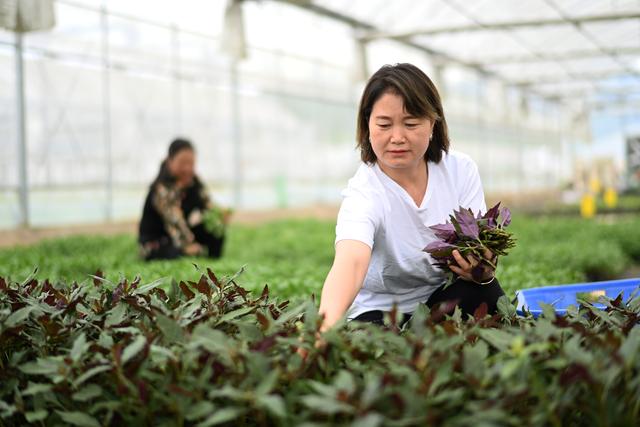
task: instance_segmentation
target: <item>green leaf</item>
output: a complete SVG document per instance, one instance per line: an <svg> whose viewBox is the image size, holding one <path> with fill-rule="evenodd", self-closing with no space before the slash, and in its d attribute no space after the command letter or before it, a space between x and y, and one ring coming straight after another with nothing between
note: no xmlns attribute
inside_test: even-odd
<svg viewBox="0 0 640 427"><path fill-rule="evenodd" d="M629 367L636 361L638 356L638 352L640 349L640 329L637 325L636 327L632 329L620 347L619 352L623 359L626 366Z"/></svg>
<svg viewBox="0 0 640 427"><path fill-rule="evenodd" d="M293 319L299 316L306 311L309 303L305 301L304 303L300 304L296 307L289 309L284 313L280 315L276 321L276 325L283 325Z"/></svg>
<svg viewBox="0 0 640 427"><path fill-rule="evenodd" d="M26 306L13 312L5 321L5 327L11 328L24 321L34 309L34 308L30 306Z"/></svg>
<svg viewBox="0 0 640 427"><path fill-rule="evenodd" d="M264 337L260 329L256 324L248 323L238 323L237 326L239 330L239 334L244 339L248 341L257 341Z"/></svg>
<svg viewBox="0 0 640 427"><path fill-rule="evenodd" d="M103 365L101 366L97 366L90 369L81 375L73 382L73 386L77 388L80 385L90 378L100 373L111 370L113 366L107 365Z"/></svg>
<svg viewBox="0 0 640 427"><path fill-rule="evenodd" d="M168 317L161 314L157 314L156 319L158 327L161 331L167 342L172 344L182 342L184 341L184 337L182 329L178 323L172 319Z"/></svg>
<svg viewBox="0 0 640 427"><path fill-rule="evenodd" d="M266 395L270 393L273 389L276 384L279 377L280 373L278 369L272 369L264 378L255 389L255 394L260 396L261 395Z"/></svg>
<svg viewBox="0 0 640 427"><path fill-rule="evenodd" d="M19 367L20 370L26 374L31 375L48 375L57 374L61 366L61 358L47 357L49 358L40 358L33 362L28 362Z"/></svg>
<svg viewBox="0 0 640 427"><path fill-rule="evenodd" d="M105 322L105 327L113 326L119 324L123 322L126 316L127 306L123 303L119 303L114 308L110 310L109 314Z"/></svg>
<svg viewBox="0 0 640 427"><path fill-rule="evenodd" d="M202 418L213 413L215 410L215 406L212 402L206 401L199 401L194 405L190 407L188 411L185 415L185 418L189 421L194 421Z"/></svg>
<svg viewBox="0 0 640 427"><path fill-rule="evenodd" d="M200 423L195 426L200 427L207 427L224 423L232 421L244 412L239 408L230 407L217 410L216 412Z"/></svg>
<svg viewBox="0 0 640 427"><path fill-rule="evenodd" d="M367 408L371 406L378 398L380 398L382 393L380 391L382 387L381 381L380 377L373 373L369 372L365 377L364 384L364 389L361 395L360 400L361 405L363 408Z"/></svg>
<svg viewBox="0 0 640 427"><path fill-rule="evenodd" d="M71 359L76 363L88 349L90 345L87 343L85 335L83 331L75 340L72 347L70 354Z"/></svg>
<svg viewBox="0 0 640 427"><path fill-rule="evenodd" d="M463 348L463 367L465 374L470 375L476 378L481 378L485 370L486 362L489 352L487 344L483 341L479 341L473 346L468 345Z"/></svg>
<svg viewBox="0 0 640 427"><path fill-rule="evenodd" d="M286 407L283 399L280 395L267 395L259 396L256 401L259 406L266 409L268 411L273 415L280 418L286 418Z"/></svg>
<svg viewBox="0 0 640 427"><path fill-rule="evenodd" d="M378 427L383 424L384 418L380 414L376 413L370 413L362 417L358 418L351 423L351 427Z"/></svg>
<svg viewBox="0 0 640 427"><path fill-rule="evenodd" d="M337 395L337 391L335 387L331 385L325 384L319 381L311 380L309 384L313 390L317 393L322 395L325 397L332 399Z"/></svg>
<svg viewBox="0 0 640 427"><path fill-rule="evenodd" d="M102 331L97 342L97 344L106 349L110 350L113 346L114 342L112 336L107 333L107 331Z"/></svg>
<svg viewBox="0 0 640 427"><path fill-rule="evenodd" d="M512 359L506 361L502 366L500 371L500 375L503 380L505 380L509 378L516 373L520 369L521 363L521 359Z"/></svg>
<svg viewBox="0 0 640 427"><path fill-rule="evenodd" d="M95 427L100 427L100 425L96 419L86 413L74 411L70 412L56 411L56 413L61 417L64 422L74 425L78 426Z"/></svg>
<svg viewBox="0 0 640 427"><path fill-rule="evenodd" d="M103 390L99 385L95 384L90 384L85 387L72 395L72 398L75 400L85 402L95 398L103 394Z"/></svg>
<svg viewBox="0 0 640 427"><path fill-rule="evenodd" d="M21 394L25 396L35 395L41 393L51 391L53 387L51 384L41 383L37 383L29 382L27 388L23 390Z"/></svg>
<svg viewBox="0 0 640 427"><path fill-rule="evenodd" d="M17 410L16 406L7 404L4 400L0 400L0 418L7 418L13 415Z"/></svg>
<svg viewBox="0 0 640 427"><path fill-rule="evenodd" d="M351 373L345 370L340 370L334 382L334 386L339 390L345 391L348 395L352 395L354 393L356 386L353 376Z"/></svg>
<svg viewBox="0 0 640 427"><path fill-rule="evenodd" d="M130 344L123 350L121 360L122 365L124 365L131 359L137 355L144 347L146 343L146 337L142 336L143 335L138 335L131 344Z"/></svg>
<svg viewBox="0 0 640 427"><path fill-rule="evenodd" d="M503 317L507 318L511 318L516 315L517 311L515 306L511 303L509 299L506 295L502 295L497 302L497 307L498 311Z"/></svg>
<svg viewBox="0 0 640 427"><path fill-rule="evenodd" d="M208 351L223 355L228 353L228 351L231 347L230 341L226 334L218 330L213 329L206 325L201 323L196 326L193 331L192 336L191 344L197 346L199 345L203 347Z"/></svg>
<svg viewBox="0 0 640 427"><path fill-rule="evenodd" d="M318 413L330 415L341 413L345 413L349 414L353 412L353 408L345 403L326 397L314 395L308 395L301 398L302 403L310 409Z"/></svg>
<svg viewBox="0 0 640 427"><path fill-rule="evenodd" d="M154 289L160 286L164 283L165 279L166 278L160 278L146 285L144 285L136 289L132 294L134 295L138 295L147 293L153 289Z"/></svg>
<svg viewBox="0 0 640 427"><path fill-rule="evenodd" d="M175 361L177 358L175 354L169 349L161 346L155 345L151 345L150 348L150 352L155 356L160 355L163 357L165 357Z"/></svg>
<svg viewBox="0 0 640 427"><path fill-rule="evenodd" d="M551 320L555 320L556 318L556 314L555 309L552 305L540 302L539 305L542 309L543 314L544 318Z"/></svg>
<svg viewBox="0 0 640 427"><path fill-rule="evenodd" d="M569 360L580 363L586 366L590 366L593 359L593 354L581 346L581 337L578 335L576 335L567 340L562 347L564 354L568 356Z"/></svg>
<svg viewBox="0 0 640 427"><path fill-rule="evenodd" d="M182 312L179 317L183 319L183 325L185 324L184 320L188 323L194 314L201 309L203 299L202 294L198 294L193 297L188 303L182 306Z"/></svg>
<svg viewBox="0 0 640 427"><path fill-rule="evenodd" d="M110 412L113 411L118 411L123 407L123 402L114 400L108 401L103 401L101 400L91 406L89 410L90 413L98 413L105 410Z"/></svg>
<svg viewBox="0 0 640 427"><path fill-rule="evenodd" d="M227 313L221 317L218 321L218 323L221 323L229 321L247 314L255 310L255 308L253 307L244 307Z"/></svg>
<svg viewBox="0 0 640 427"><path fill-rule="evenodd" d="M505 350L509 348L513 337L509 333L502 330L494 329L480 329L478 334L490 344L499 350Z"/></svg>
<svg viewBox="0 0 640 427"><path fill-rule="evenodd" d="M48 415L48 411L44 409L40 409L42 410L30 411L32 412L27 412L24 414L27 421L27 422L31 423L45 420Z"/></svg>

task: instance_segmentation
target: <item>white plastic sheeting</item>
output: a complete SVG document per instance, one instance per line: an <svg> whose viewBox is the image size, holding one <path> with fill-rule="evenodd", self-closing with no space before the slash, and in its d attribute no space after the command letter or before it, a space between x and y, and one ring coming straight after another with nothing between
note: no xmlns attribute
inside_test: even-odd
<svg viewBox="0 0 640 427"><path fill-rule="evenodd" d="M152 180L171 139L179 134L193 140L198 150L199 172L220 202L230 204L239 199L244 209L340 202L339 191L356 169L359 160L354 148L355 116L366 64L369 73L386 63L413 62L432 76L442 90L454 148L470 153L479 164L485 186L489 192L524 191L557 186L571 175L573 145L590 140L588 105L605 99L600 89L623 91L636 84L635 75L582 81L572 74L604 74L638 66L638 20L617 20L604 31L599 29L605 22L571 25L448 33L410 36L410 42L444 54L448 61L382 35L494 23L575 16L638 13L638 1L491 1L465 2L425 1L313 1L308 3L370 24L376 31L357 28L308 8L267 0L241 2L246 58L237 63L237 90L233 90L233 61L222 51L226 2L197 0L147 2L127 0L56 0L56 27L49 31L24 36L28 132L30 224L36 226L65 223L130 219L138 217L147 185ZM12 227L20 222L14 95L13 34L0 30L0 223L0 227ZM234 145L233 97L238 100L241 147ZM616 56L593 53L599 48L579 31L589 31L603 50L622 52ZM239 175L242 199L233 197ZM363 44L357 37L374 36ZM565 61L568 51L577 58Z"/></svg>

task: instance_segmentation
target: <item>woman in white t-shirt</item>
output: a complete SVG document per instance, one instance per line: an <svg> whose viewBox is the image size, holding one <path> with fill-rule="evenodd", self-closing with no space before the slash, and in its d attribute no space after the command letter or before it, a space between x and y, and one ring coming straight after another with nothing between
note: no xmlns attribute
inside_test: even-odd
<svg viewBox="0 0 640 427"><path fill-rule="evenodd" d="M439 94L434 84L421 70L410 64L385 65L369 79L361 99L357 122L357 143L363 163L342 193L344 198L337 220L334 262L323 286L320 311L324 316L323 331L330 327L345 314L350 319L382 324L384 312L389 312L395 303L405 322L420 303L430 305L455 300L464 313L472 313L484 301L490 312L495 312L497 299L504 294L492 270L485 269L481 283L474 282L470 272L479 260L463 258L457 251L453 253L458 265L450 265L459 278L444 290L445 274L432 265L433 260L423 249L437 238L428 227L446 222L452 212L460 207L471 208L473 212L486 211L484 196L477 166L469 156L449 150L448 130ZM489 251L485 256L493 258Z"/></svg>

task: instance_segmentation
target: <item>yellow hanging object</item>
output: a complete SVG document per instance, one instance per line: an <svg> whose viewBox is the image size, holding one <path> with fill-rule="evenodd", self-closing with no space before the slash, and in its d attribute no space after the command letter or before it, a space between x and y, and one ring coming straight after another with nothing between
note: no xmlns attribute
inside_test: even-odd
<svg viewBox="0 0 640 427"><path fill-rule="evenodd" d="M591 218L595 216L596 210L596 206L595 197L591 194L587 194L582 197L580 205L580 210L582 218Z"/></svg>
<svg viewBox="0 0 640 427"><path fill-rule="evenodd" d="M618 198L617 192L612 188L607 188L607 189L604 194L604 201L605 205L609 208L614 208L617 206Z"/></svg>

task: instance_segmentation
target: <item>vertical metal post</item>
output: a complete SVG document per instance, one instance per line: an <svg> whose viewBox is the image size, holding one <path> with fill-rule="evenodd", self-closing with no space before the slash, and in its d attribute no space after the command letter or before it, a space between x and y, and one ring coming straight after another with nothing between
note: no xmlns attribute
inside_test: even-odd
<svg viewBox="0 0 640 427"><path fill-rule="evenodd" d="M101 21L101 50L103 67L102 74L102 95L103 99L102 106L103 136L103 141L107 157L106 162L107 173L106 180L106 196L105 217L108 222L113 220L113 154L111 134L111 116L110 112L111 108L110 97L110 63L109 40L109 31L108 18L106 6L106 1L104 1L100 9Z"/></svg>
<svg viewBox="0 0 640 427"><path fill-rule="evenodd" d="M436 85L442 102L444 103L447 96L447 85L445 79L445 64L437 60L434 65L433 74L433 79Z"/></svg>
<svg viewBox="0 0 640 427"><path fill-rule="evenodd" d="M568 172L563 169L566 167L567 159L566 161L567 156L564 138L563 126L562 121L562 113L558 104L555 104L554 112L556 119L556 135L558 139L558 147L556 147L560 149L555 151L560 153L560 158L556 168L556 175L554 184L556 188L565 181L565 177L569 176Z"/></svg>
<svg viewBox="0 0 640 427"><path fill-rule="evenodd" d="M524 166L526 162L525 159L528 150L529 140L528 135L526 131L527 127L528 113L528 105L524 93L521 89L518 93L518 106L516 107L518 111L517 118L518 123L517 123L519 146L519 164L518 168L519 172L519 191L522 192L529 190L527 183L528 181Z"/></svg>
<svg viewBox="0 0 640 427"><path fill-rule="evenodd" d="M234 58L231 61L230 75L231 73L231 87L232 127L232 132L234 175L234 205L236 209L241 208L243 203L243 199L242 195L243 191L242 149L241 121L240 102L238 64L238 60Z"/></svg>
<svg viewBox="0 0 640 427"><path fill-rule="evenodd" d="M182 109L181 78L181 65L179 31L177 25L173 24L171 26L171 51L172 73L173 103L173 120L174 134L181 134L182 130Z"/></svg>
<svg viewBox="0 0 640 427"><path fill-rule="evenodd" d="M28 165L27 152L27 140L25 87L24 80L23 43L23 34L19 32L15 32L15 55L16 91L17 113L17 137L19 162L18 160L19 183L20 225L24 227L29 227L30 220L29 205Z"/></svg>

